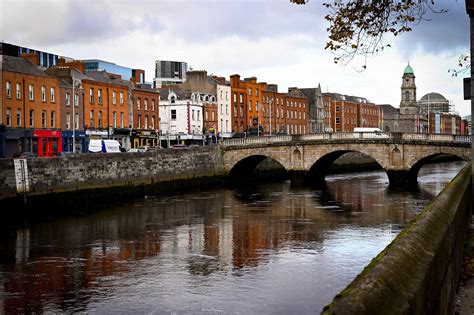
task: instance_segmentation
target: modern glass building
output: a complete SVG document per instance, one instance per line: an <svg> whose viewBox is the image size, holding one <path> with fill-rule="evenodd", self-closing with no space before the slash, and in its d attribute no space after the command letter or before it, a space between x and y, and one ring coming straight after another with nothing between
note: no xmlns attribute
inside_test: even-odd
<svg viewBox="0 0 474 315"><path fill-rule="evenodd" d="M176 84L182 83L186 81L187 63L179 61L173 61L155 60L155 69L154 88L160 88L165 85Z"/></svg>
<svg viewBox="0 0 474 315"><path fill-rule="evenodd" d="M84 64L86 71L105 71L113 74L120 75L123 80L129 81L132 76L132 69L127 67L120 66L114 63L96 59L92 59L90 60L81 60Z"/></svg>
<svg viewBox="0 0 474 315"><path fill-rule="evenodd" d="M8 55L10 56L19 57L23 54L27 54L34 53L38 55L38 60L39 66L47 68L54 65L57 65L58 60L59 56L55 54L45 52L29 48L15 45L7 43L1 42L0 45L0 55Z"/></svg>

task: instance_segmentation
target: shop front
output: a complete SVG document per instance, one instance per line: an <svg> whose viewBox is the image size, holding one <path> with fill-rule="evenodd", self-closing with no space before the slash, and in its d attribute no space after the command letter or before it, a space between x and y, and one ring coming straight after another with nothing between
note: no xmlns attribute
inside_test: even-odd
<svg viewBox="0 0 474 315"><path fill-rule="evenodd" d="M157 146L159 142L159 135L160 134L155 131L147 130L132 130L131 139L131 144L132 148L136 148L148 146Z"/></svg>
<svg viewBox="0 0 474 315"><path fill-rule="evenodd" d="M86 135L84 131L80 131L76 130L75 132L74 130L75 142L75 148L74 152L77 153L83 153L87 152L87 150ZM63 151L66 152L73 152L73 133L70 129L66 131L62 131L62 135Z"/></svg>
<svg viewBox="0 0 474 315"><path fill-rule="evenodd" d="M3 143L2 155L0 156L5 158L12 157L16 157L20 155L25 152L31 152L32 148L31 149L33 138L33 130L29 129L17 128L8 128L8 127L3 130L3 136L0 136L4 140L0 139Z"/></svg>
<svg viewBox="0 0 474 315"><path fill-rule="evenodd" d="M62 152L62 134L60 130L34 130L34 136L32 146L32 152L37 154L38 157L52 157L57 155Z"/></svg>

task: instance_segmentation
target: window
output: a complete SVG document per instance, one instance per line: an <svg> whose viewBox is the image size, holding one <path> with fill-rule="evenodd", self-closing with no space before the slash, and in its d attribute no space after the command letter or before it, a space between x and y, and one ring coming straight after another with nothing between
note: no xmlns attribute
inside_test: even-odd
<svg viewBox="0 0 474 315"><path fill-rule="evenodd" d="M79 113L75 113L75 118L74 125L75 129L78 129L79 127Z"/></svg>
<svg viewBox="0 0 474 315"><path fill-rule="evenodd" d="M70 122L71 124L71 116L69 112L67 113L66 114L66 129L71 129L70 126L71 128Z"/></svg>
<svg viewBox="0 0 474 315"><path fill-rule="evenodd" d="M144 110L148 110L148 99L144 99Z"/></svg>
<svg viewBox="0 0 474 315"><path fill-rule="evenodd" d="M192 119L194 122L195 118L195 112L196 111L192 110ZM207 119L207 110L206 112L206 121Z"/></svg>
<svg viewBox="0 0 474 315"><path fill-rule="evenodd" d="M249 96L253 95L252 94L252 89L250 88L249 87L248 92Z"/></svg>
<svg viewBox="0 0 474 315"><path fill-rule="evenodd" d="M258 89L256 89L255 94L257 97L259 92Z"/></svg>
<svg viewBox="0 0 474 315"><path fill-rule="evenodd" d="M198 110L197 113L197 120L200 121L200 110Z"/></svg>
<svg viewBox="0 0 474 315"><path fill-rule="evenodd" d="M228 92L226 92L226 98L224 99L228 100Z"/></svg>
<svg viewBox="0 0 474 315"><path fill-rule="evenodd" d="M208 121L208 111L205 111L205 121Z"/></svg>
<svg viewBox="0 0 474 315"><path fill-rule="evenodd" d="M249 100L248 105L249 111L252 111L252 102L253 101Z"/></svg>
<svg viewBox="0 0 474 315"><path fill-rule="evenodd" d="M116 104L116 91L113 91L112 96L112 103L115 104Z"/></svg>
<svg viewBox="0 0 474 315"><path fill-rule="evenodd" d="M151 110L154 111L155 111L155 99L151 99L153 100L151 102L152 106Z"/></svg>
<svg viewBox="0 0 474 315"><path fill-rule="evenodd" d="M41 91L41 99L44 103L46 100L46 87L44 86L42 86Z"/></svg>
<svg viewBox="0 0 474 315"><path fill-rule="evenodd" d="M102 126L102 111L99 111L98 114L98 127L101 128L102 128L103 124Z"/></svg>
<svg viewBox="0 0 474 315"><path fill-rule="evenodd" d="M17 99L21 99L21 87L20 83L16 83L16 97Z"/></svg>
<svg viewBox="0 0 474 315"><path fill-rule="evenodd" d="M90 96L90 103L94 103L94 89L92 88L90 88L90 94L89 92Z"/></svg>
<svg viewBox="0 0 474 315"><path fill-rule="evenodd" d="M11 84L8 80L6 83L6 96L7 98L11 98Z"/></svg>
<svg viewBox="0 0 474 315"><path fill-rule="evenodd" d="M124 126L124 114L122 111L120 114L120 128L123 128Z"/></svg>
<svg viewBox="0 0 474 315"><path fill-rule="evenodd" d="M113 115L113 127L116 128L117 126L117 114L114 110Z"/></svg>
<svg viewBox="0 0 474 315"><path fill-rule="evenodd" d="M55 126L55 113L53 110L51 113L51 128L54 128Z"/></svg>
<svg viewBox="0 0 474 315"><path fill-rule="evenodd" d="M93 128L94 128L94 122L95 118L94 116L94 112L92 109L90 112L90 127Z"/></svg>
<svg viewBox="0 0 474 315"><path fill-rule="evenodd" d="M55 89L56 88L52 87L50 89L50 100L51 102L55 102Z"/></svg>
<svg viewBox="0 0 474 315"><path fill-rule="evenodd" d="M66 106L69 106L70 104L70 97L71 99L70 93L66 93L65 96L66 102Z"/></svg>
<svg viewBox="0 0 474 315"><path fill-rule="evenodd" d="M243 101L243 95L241 92L240 97L240 102L242 105Z"/></svg>
<svg viewBox="0 0 474 315"><path fill-rule="evenodd" d="M41 120L41 124L42 128L46 128L46 111L42 111Z"/></svg>
<svg viewBox="0 0 474 315"><path fill-rule="evenodd" d="M9 127L11 126L11 110L12 109L8 108L6 110L6 126Z"/></svg>
<svg viewBox="0 0 474 315"><path fill-rule="evenodd" d="M255 107L257 112L259 111L259 105L257 100L256 105Z"/></svg>
<svg viewBox="0 0 474 315"><path fill-rule="evenodd" d="M176 110L171 110L171 118L172 120L176 120L177 117Z"/></svg>
<svg viewBox="0 0 474 315"><path fill-rule="evenodd" d="M405 100L408 101L410 100L410 93L411 92L407 91L405 93Z"/></svg>
<svg viewBox="0 0 474 315"><path fill-rule="evenodd" d="M145 129L148 129L148 115L145 115L144 126Z"/></svg>
<svg viewBox="0 0 474 315"><path fill-rule="evenodd" d="M98 89L98 104L102 104L102 89Z"/></svg>
<svg viewBox="0 0 474 315"><path fill-rule="evenodd" d="M335 109L336 112L339 112L340 110L339 106L336 106Z"/></svg>
<svg viewBox="0 0 474 315"><path fill-rule="evenodd" d="M141 126L141 114L138 114L137 117L137 128L140 128Z"/></svg>
<svg viewBox="0 0 474 315"><path fill-rule="evenodd" d="M228 104L226 104L226 115L228 115Z"/></svg>
<svg viewBox="0 0 474 315"><path fill-rule="evenodd" d="M30 128L34 127L34 110L30 110L29 121Z"/></svg>
<svg viewBox="0 0 474 315"><path fill-rule="evenodd" d="M122 92L120 92L120 104L123 105L124 103L124 93Z"/></svg>
<svg viewBox="0 0 474 315"><path fill-rule="evenodd" d="M336 124L339 124L340 122L340 118L338 117L335 118Z"/></svg>
<svg viewBox="0 0 474 315"><path fill-rule="evenodd" d="M16 111L16 117L17 127L21 127L21 111L22 110L18 109Z"/></svg>
<svg viewBox="0 0 474 315"><path fill-rule="evenodd" d="M151 116L151 128L154 129L155 129L155 117L153 116Z"/></svg>
<svg viewBox="0 0 474 315"><path fill-rule="evenodd" d="M140 110L141 108L141 98L138 98L137 101L137 109Z"/></svg>
<svg viewBox="0 0 474 315"><path fill-rule="evenodd" d="M237 101L237 95L238 94L234 93L234 103L238 102Z"/></svg>
<svg viewBox="0 0 474 315"><path fill-rule="evenodd" d="M77 107L79 104L79 96L80 95L76 94L74 96L74 105Z"/></svg>
<svg viewBox="0 0 474 315"><path fill-rule="evenodd" d="M211 112L211 117L212 121L215 121L215 112Z"/></svg>

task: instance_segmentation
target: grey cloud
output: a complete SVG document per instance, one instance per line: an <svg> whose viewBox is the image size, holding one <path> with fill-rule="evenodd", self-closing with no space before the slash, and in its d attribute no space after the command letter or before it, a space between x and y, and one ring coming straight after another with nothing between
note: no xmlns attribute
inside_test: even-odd
<svg viewBox="0 0 474 315"><path fill-rule="evenodd" d="M441 0L436 4L435 8L440 9L449 9L447 13L438 14L430 13L427 17L431 20L427 21L423 21L419 24L414 26L412 32L402 36L401 44L406 48L413 47L420 47L424 50L430 53L436 53L454 50L459 51L466 50L469 45L469 18L466 13L464 1L446 0Z"/></svg>

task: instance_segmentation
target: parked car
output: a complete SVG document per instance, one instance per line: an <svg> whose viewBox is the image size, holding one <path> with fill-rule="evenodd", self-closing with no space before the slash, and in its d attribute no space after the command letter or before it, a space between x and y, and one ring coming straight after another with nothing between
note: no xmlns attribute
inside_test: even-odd
<svg viewBox="0 0 474 315"><path fill-rule="evenodd" d="M181 149L186 148L188 147L184 144L176 144L171 147L174 149Z"/></svg>
<svg viewBox="0 0 474 315"><path fill-rule="evenodd" d="M18 156L21 158L33 158L38 157L37 153L31 152L23 152Z"/></svg>
<svg viewBox="0 0 474 315"><path fill-rule="evenodd" d="M132 148L127 151L128 152L132 153L143 152L147 152L147 151L144 147L140 147L138 148Z"/></svg>
<svg viewBox="0 0 474 315"><path fill-rule="evenodd" d="M155 152L163 149L163 147L159 146L149 146L145 148L147 152Z"/></svg>

